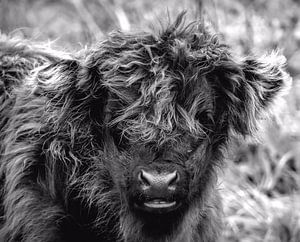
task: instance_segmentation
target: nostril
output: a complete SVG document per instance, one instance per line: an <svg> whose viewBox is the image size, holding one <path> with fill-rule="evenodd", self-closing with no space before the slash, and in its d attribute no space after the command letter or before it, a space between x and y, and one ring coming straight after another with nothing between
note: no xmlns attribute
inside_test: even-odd
<svg viewBox="0 0 300 242"><path fill-rule="evenodd" d="M149 186L151 185L151 181L149 181L149 176L147 180L147 173L143 170L141 170L138 174L138 181L139 181L144 185Z"/></svg>
<svg viewBox="0 0 300 242"><path fill-rule="evenodd" d="M172 186L176 185L179 181L180 180L180 176L178 172L176 171L173 172L167 175L168 176L167 178L168 182L168 186Z"/></svg>

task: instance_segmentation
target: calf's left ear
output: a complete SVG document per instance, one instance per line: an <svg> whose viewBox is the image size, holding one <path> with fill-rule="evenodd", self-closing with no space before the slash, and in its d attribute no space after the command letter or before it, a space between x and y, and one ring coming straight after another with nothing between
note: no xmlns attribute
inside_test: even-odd
<svg viewBox="0 0 300 242"><path fill-rule="evenodd" d="M257 121L263 117L269 111L272 106L277 105L276 103L291 84L291 79L285 70L286 58L274 52L259 58L251 57L245 58L239 65L239 75L235 72L227 81L231 82L230 93L227 88L227 95L231 101L228 107L228 117L229 124L234 131L243 135L251 134L257 127Z"/></svg>

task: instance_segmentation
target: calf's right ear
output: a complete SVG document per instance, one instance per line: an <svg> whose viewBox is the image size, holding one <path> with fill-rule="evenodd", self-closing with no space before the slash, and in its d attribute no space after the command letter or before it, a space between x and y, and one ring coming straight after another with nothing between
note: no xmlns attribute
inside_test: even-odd
<svg viewBox="0 0 300 242"><path fill-rule="evenodd" d="M52 110L57 110L53 113L56 117L54 119L58 126L73 120L78 120L78 115L80 115L81 119L95 119L96 122L101 125L104 121L105 111L105 104L106 106L108 92L104 87L102 77L96 65L92 65L92 63L87 63L72 59L63 59L55 62L39 72L37 76L37 80L39 89L49 100L48 104Z"/></svg>

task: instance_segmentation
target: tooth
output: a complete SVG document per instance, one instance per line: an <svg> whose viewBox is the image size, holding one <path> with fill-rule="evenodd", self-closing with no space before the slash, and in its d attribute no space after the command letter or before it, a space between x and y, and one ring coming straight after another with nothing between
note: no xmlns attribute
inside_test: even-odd
<svg viewBox="0 0 300 242"><path fill-rule="evenodd" d="M166 208L174 206L176 203L176 201L171 202L161 201L151 201L149 202L145 202L144 205L151 208Z"/></svg>

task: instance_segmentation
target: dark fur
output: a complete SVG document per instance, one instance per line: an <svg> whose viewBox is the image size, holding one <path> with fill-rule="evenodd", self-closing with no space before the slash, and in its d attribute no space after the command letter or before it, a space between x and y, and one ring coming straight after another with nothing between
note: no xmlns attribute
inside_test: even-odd
<svg viewBox="0 0 300 242"><path fill-rule="evenodd" d="M220 234L222 211L216 185L216 167L222 165L222 152L232 132L248 135L255 131L257 123L289 78L283 70L284 59L273 54L270 58L247 57L243 60L235 60L228 47L219 43L217 37L208 33L203 26L196 24L184 26L181 15L176 22L157 35L148 33L130 34L116 32L93 48L72 56L23 42L1 37L0 44L0 111L1 179L2 187L1 204L2 212L0 241L127 241L131 242L144 241L216 241ZM163 215L138 214L132 207L132 171L138 164L160 167L160 163L173 167L180 167L188 178L189 184L181 191L186 196L184 204L177 212Z"/></svg>

